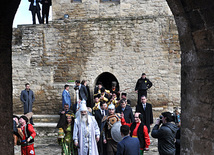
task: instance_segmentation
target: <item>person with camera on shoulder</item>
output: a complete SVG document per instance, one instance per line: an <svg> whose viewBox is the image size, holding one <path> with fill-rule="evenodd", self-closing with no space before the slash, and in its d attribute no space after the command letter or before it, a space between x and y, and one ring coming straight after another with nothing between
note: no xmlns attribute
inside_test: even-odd
<svg viewBox="0 0 214 155"><path fill-rule="evenodd" d="M158 138L158 150L160 155L175 155L175 150L176 152L175 145L175 137L178 129L176 125L170 122L174 121L173 114L169 112L163 112L160 117L160 119L157 119L156 124L153 129L151 133L151 136L154 138ZM160 127L161 123L163 125Z"/></svg>

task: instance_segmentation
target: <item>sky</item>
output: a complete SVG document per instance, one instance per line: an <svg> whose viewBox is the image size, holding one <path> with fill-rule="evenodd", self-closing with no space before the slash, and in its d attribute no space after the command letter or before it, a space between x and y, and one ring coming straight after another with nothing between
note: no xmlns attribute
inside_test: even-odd
<svg viewBox="0 0 214 155"><path fill-rule="evenodd" d="M17 27L17 25L28 24L32 24L32 15L30 10L29 12L29 8L30 2L27 1L29 0L21 0L21 2L15 16L13 23L13 27ZM52 14L51 10L52 10L50 7L49 20L50 22L52 18ZM36 15L36 21L37 19L36 23L38 24L38 20ZM40 7L42 8L42 6L40 3Z"/></svg>

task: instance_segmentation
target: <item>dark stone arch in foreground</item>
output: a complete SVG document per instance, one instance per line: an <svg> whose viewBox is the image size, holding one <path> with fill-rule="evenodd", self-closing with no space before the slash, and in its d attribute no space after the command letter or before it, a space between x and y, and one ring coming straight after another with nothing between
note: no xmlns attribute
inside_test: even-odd
<svg viewBox="0 0 214 155"><path fill-rule="evenodd" d="M182 53L181 60L181 107L182 111L181 150L182 154L214 154L214 130L213 132L214 124L214 62L214 0L209 0L205 1L201 0L167 0L169 6L175 18L175 21L178 28L179 33L179 37L181 48Z"/></svg>
<svg viewBox="0 0 214 155"><path fill-rule="evenodd" d="M12 31L12 26L14 17L20 2L20 0L2 0L0 3L0 57L0 135L1 137L0 154L8 155L12 155L13 153L13 145L12 124L12 116L13 112L12 105L12 64L11 59L12 53L11 49Z"/></svg>
<svg viewBox="0 0 214 155"><path fill-rule="evenodd" d="M182 143L181 148L182 154L214 154L213 145L214 147L214 130L213 132L214 124L214 94L213 96L214 88L214 46L214 0L209 0L205 1L201 0L167 0L168 3L175 17L175 20L178 28L182 54L181 62L182 64L181 100L182 112L182 135L181 139ZM20 0L1 0L0 19L0 66L0 116L1 120L0 122L1 144L0 146L1 154L13 154L12 120L12 74L11 53L12 23L14 16L20 2Z"/></svg>

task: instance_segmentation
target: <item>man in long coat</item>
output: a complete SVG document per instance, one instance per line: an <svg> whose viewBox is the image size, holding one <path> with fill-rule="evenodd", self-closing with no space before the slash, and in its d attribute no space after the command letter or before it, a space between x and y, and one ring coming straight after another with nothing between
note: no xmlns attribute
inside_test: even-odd
<svg viewBox="0 0 214 155"><path fill-rule="evenodd" d="M147 104L147 100L146 96L142 96L141 99L141 104L138 104L136 107L136 112L140 112L143 116L144 124L147 126L148 130L148 134L150 131L150 125L153 124L153 118L152 105L148 103Z"/></svg>
<svg viewBox="0 0 214 155"><path fill-rule="evenodd" d="M30 84L28 83L26 83L25 86L25 91L24 89L21 93L20 99L22 102L24 106L24 114L26 114L33 111L32 110L33 103L35 99L34 93L33 92L30 88ZM31 116L30 123L33 124L33 120Z"/></svg>
<svg viewBox="0 0 214 155"><path fill-rule="evenodd" d="M95 116L88 115L88 110L85 104L82 104L80 108L80 113L81 113L75 120L74 126L73 135L74 144L78 147L79 147L78 152L79 155L99 155L97 145L98 140L99 142L100 135L100 131L97 123L94 117Z"/></svg>

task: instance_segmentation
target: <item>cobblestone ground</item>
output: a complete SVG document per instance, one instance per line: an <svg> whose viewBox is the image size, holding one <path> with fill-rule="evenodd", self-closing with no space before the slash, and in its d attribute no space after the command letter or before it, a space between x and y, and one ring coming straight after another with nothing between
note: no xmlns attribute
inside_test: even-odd
<svg viewBox="0 0 214 155"><path fill-rule="evenodd" d="M36 144L36 141L35 144L35 151L36 155L61 155L61 148L57 143L45 144ZM144 153L146 155L158 155L157 144L157 139L155 139L150 136L151 140L150 150ZM14 155L21 155L20 151L20 149L21 151L20 146L15 146L14 149ZM54 139L53 142L55 142Z"/></svg>

